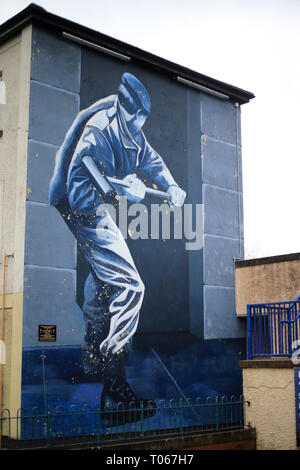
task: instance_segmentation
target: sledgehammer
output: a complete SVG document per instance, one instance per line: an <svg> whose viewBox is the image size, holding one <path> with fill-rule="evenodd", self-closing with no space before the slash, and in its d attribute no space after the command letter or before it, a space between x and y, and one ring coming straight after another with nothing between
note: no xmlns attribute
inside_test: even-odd
<svg viewBox="0 0 300 470"><path fill-rule="evenodd" d="M106 195L110 194L115 191L114 185L128 188L131 186L122 180L117 179L112 177L107 177L102 174L95 162L91 157L86 156L82 158L82 164L87 171L96 188L101 194ZM146 194L161 198L169 201L170 196L169 193L146 187Z"/></svg>

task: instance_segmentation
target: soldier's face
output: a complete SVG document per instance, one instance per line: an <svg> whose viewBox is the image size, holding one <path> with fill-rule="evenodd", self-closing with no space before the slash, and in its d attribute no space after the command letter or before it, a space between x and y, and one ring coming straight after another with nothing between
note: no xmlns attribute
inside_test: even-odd
<svg viewBox="0 0 300 470"><path fill-rule="evenodd" d="M147 116L143 114L140 110L135 114L131 114L127 111L125 109L122 105L121 107L122 111L125 117L127 126L132 135L134 135L141 130L147 118Z"/></svg>

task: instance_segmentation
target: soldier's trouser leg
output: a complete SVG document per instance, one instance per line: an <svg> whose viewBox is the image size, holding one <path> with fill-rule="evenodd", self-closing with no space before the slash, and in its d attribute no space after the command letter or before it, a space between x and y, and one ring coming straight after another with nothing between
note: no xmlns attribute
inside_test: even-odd
<svg viewBox="0 0 300 470"><path fill-rule="evenodd" d="M83 367L87 373L107 374L109 370L112 375L118 371L117 375L122 375L128 358L132 339L137 327L144 294L144 286L138 273L124 238L108 212L104 212L98 217L87 217L79 215L71 210L66 197L56 206L76 238L81 251L91 267L91 271L86 281L85 287L83 308L86 327Z"/></svg>
<svg viewBox="0 0 300 470"><path fill-rule="evenodd" d="M104 378L108 376L116 376L125 377L125 368L128 361L132 343L132 336L127 339L132 330L129 328L136 328L138 320L138 315L135 315L133 320L129 314L129 322L126 316L126 305L129 312L142 302L144 291L144 287L142 283L138 292L137 291L109 285L98 279L92 269L85 282L83 312L86 329L83 348L83 364L84 372L88 374L95 374L100 375ZM119 347L118 351L114 353L112 348L103 351L103 345L107 339L116 337L121 336L114 344ZM115 304L120 309L121 304L123 308L122 311L125 320L121 321L123 317L115 319L118 314L111 311L111 306Z"/></svg>
<svg viewBox="0 0 300 470"><path fill-rule="evenodd" d="M96 354L101 360L101 372L118 368L117 364L126 364L132 339L138 325L140 311L144 295L144 285L137 270L125 241L120 231L107 212L100 219L96 230L87 226L78 227L76 235L82 251L91 268L91 272L86 281L84 294L85 298L83 308L87 322L87 339L91 342L92 336L97 337L93 342L97 350Z"/></svg>
<svg viewBox="0 0 300 470"><path fill-rule="evenodd" d="M109 300L116 294L117 288L106 284L98 279L92 269L87 278L85 283L83 312L85 323L85 333L83 349L83 367L86 374L102 376L105 379L108 375L125 377L125 369L129 356L131 348L131 340L124 346L119 354L115 354L103 355L100 349L101 344L109 334L110 327Z"/></svg>

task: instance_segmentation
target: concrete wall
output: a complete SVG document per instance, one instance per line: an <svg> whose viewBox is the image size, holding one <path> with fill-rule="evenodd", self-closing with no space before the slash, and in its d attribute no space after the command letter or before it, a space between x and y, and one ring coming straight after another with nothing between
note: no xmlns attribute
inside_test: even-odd
<svg viewBox="0 0 300 470"><path fill-rule="evenodd" d="M240 108L231 102L226 102L205 94L193 91L181 85L169 84L171 95L165 92L165 79L139 68L138 72L145 82L150 84L153 114L152 123L148 124L147 133L151 142L168 159L172 170L178 168L175 176L188 191L188 203L204 203L204 249L189 253L184 267L177 247L177 263L173 270L188 269L183 281L179 283L171 298L166 298L166 308L173 304L183 312L180 316L171 316L166 323L166 329L188 329L203 339L238 338L244 337L244 325L236 320L235 313L234 278L234 259L243 257L243 221L240 126ZM25 289L27 294L24 300L24 347L34 347L38 345L36 323L45 323L50 316L53 324L58 324L58 345L80 345L82 338L82 324L80 311L74 302L77 264L76 241L63 222L56 210L48 205L48 188L54 165L55 154L67 130L80 108L88 106L92 101L115 91L120 75L127 68L122 63L84 49L84 60L82 64L80 46L63 40L40 28L35 27L33 33L31 72L30 118L28 152L26 245L25 256ZM152 305L151 326L147 322L147 316L141 319L141 328L145 331L153 331L154 324L163 329L157 305ZM160 280L156 272L157 295L151 299L160 298L162 302L166 292L159 292L166 280ZM174 128L182 131L173 140ZM60 314L71 310L72 314L67 317ZM61 293L61 283L64 282L65 292ZM161 123L160 128L156 127L158 118ZM155 279L149 270L152 284ZM153 316L158 315L159 321L155 322ZM183 159L186 153L188 167ZM172 325L177 318L179 325ZM98 70L104 70L105 74L99 74ZM168 250L165 243L164 251ZM147 256L144 249L143 257Z"/></svg>
<svg viewBox="0 0 300 470"><path fill-rule="evenodd" d="M231 338L244 336L244 325L233 320L235 313L234 268L234 258L242 259L244 251L243 242L243 208L241 154L240 125L240 108L231 103L225 102L202 94L200 101L201 105L202 127L201 147L202 177L203 184L202 189L205 215L204 224L204 276L203 280L204 310L204 337L208 339L223 337Z"/></svg>
<svg viewBox="0 0 300 470"><path fill-rule="evenodd" d="M82 374L81 357L84 329L80 298L87 273L77 248L76 240L55 208L49 205L48 196L49 182L53 172L56 152L77 113L99 99L116 92L123 72L131 72L140 78L151 95L152 109L144 129L148 141L161 154L178 184L187 191L187 201L192 204L204 204L204 247L196 251L185 251L185 240L126 240L146 288L138 331L135 336L126 375L139 396L150 396L156 399L179 398L181 391L173 384L178 382L187 397L241 394L242 377L236 361L245 355L244 324L235 316L234 275L234 258L243 257L243 219L241 173L240 110L234 103L224 101L189 88L156 71L134 62L128 64L93 50L65 40L51 32L35 25L32 34L32 45L29 120L24 294L22 407L26 408L63 403L98 403L101 390ZM38 324L57 325L57 340L53 343L38 341ZM84 383L76 388L75 381Z"/></svg>
<svg viewBox="0 0 300 470"><path fill-rule="evenodd" d="M246 406L245 423L256 429L257 439L257 450L293 450L297 449L296 424L295 388L294 369L290 360L282 360L280 365L276 359L265 361L240 361L243 368L243 384L245 400L250 402L250 406Z"/></svg>
<svg viewBox="0 0 300 470"><path fill-rule="evenodd" d="M27 191L26 218L25 277L23 347L27 348L40 345L38 338L38 324L57 324L57 345L80 345L83 337L82 322L82 314L76 302L76 272L77 254L76 241L55 208L50 206L48 201L49 183L53 172L56 154L65 134L79 110L81 51L80 47L59 38L35 26L32 34L31 81L29 117Z"/></svg>
<svg viewBox="0 0 300 470"><path fill-rule="evenodd" d="M258 259L241 261L236 261L235 266L236 304L236 311L238 316L247 316L247 304L252 304L270 302L288 301L293 300L300 294L300 253L284 255Z"/></svg>
<svg viewBox="0 0 300 470"><path fill-rule="evenodd" d="M4 366L4 406L14 412L20 407L21 399L21 368L22 346L22 313L24 270L25 214L27 158L28 119L31 37L31 26L24 28L21 34L15 37L0 47L0 66L6 86L6 104L2 106L2 117L3 135L0 139L1 167L0 172L0 210L1 218L0 222L1 248L1 277L3 273L3 253L10 255L7 259L6 265L5 330L5 339L7 347L7 362ZM1 297L3 293L1 289Z"/></svg>

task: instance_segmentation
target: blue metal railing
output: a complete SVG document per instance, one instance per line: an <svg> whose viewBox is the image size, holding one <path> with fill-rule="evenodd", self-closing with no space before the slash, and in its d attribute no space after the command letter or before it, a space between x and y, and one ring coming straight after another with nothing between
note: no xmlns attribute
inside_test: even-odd
<svg viewBox="0 0 300 470"><path fill-rule="evenodd" d="M193 434L239 429L244 428L244 406L250 403L245 401L243 396L238 397L234 396L228 397L213 397L181 400L177 402L173 400L159 400L156 404L156 413L152 417L147 416L143 407L124 409L121 405L113 409L100 410L100 406L93 407L86 405L80 406L72 405L67 409L59 407L42 410L36 407L31 410L19 409L16 415L11 415L8 409L3 410L0 416L0 448L20 450L29 449L49 449L93 447L101 448L112 443L143 441L159 438L185 436Z"/></svg>
<svg viewBox="0 0 300 470"><path fill-rule="evenodd" d="M248 360L257 357L291 357L298 345L297 341L300 339L300 295L293 301L247 305L247 329L248 351Z"/></svg>

